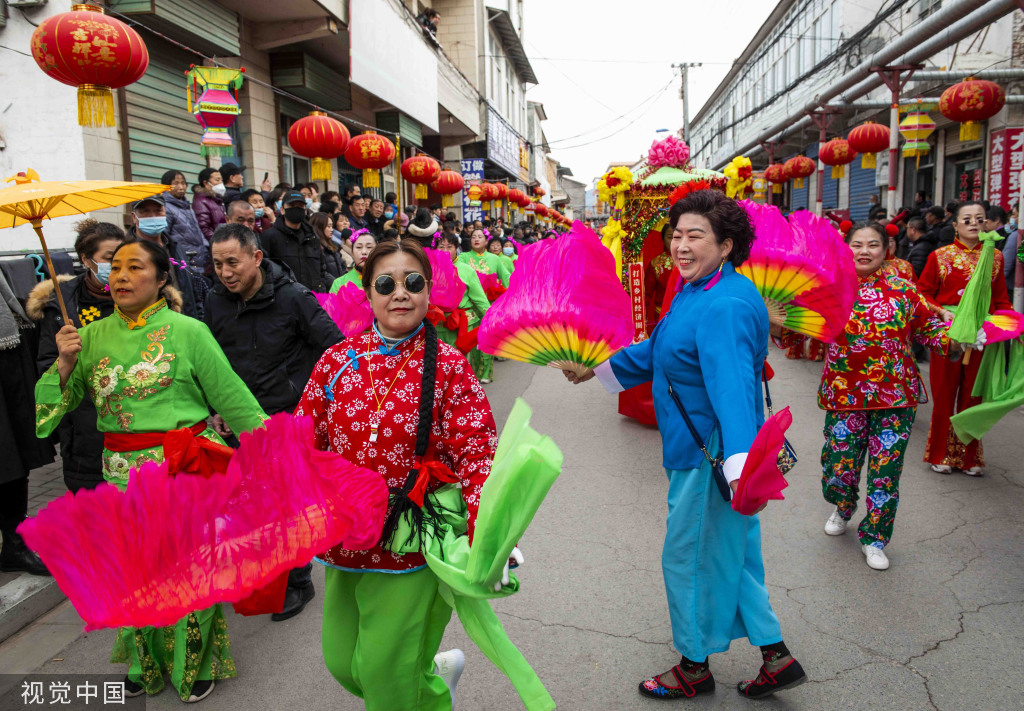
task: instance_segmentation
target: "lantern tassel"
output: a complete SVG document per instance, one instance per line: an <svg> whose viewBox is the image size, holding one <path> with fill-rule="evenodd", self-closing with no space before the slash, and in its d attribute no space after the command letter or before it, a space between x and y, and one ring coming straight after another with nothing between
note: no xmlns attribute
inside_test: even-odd
<svg viewBox="0 0 1024 711"><path fill-rule="evenodd" d="M968 121L960 124L960 129L959 138L961 142L979 140L981 137L981 123L973 121Z"/></svg>
<svg viewBox="0 0 1024 711"><path fill-rule="evenodd" d="M442 207L447 208L452 207L454 203L453 202L453 196L450 194L444 194L442 197Z"/></svg>
<svg viewBox="0 0 1024 711"><path fill-rule="evenodd" d="M845 175L845 165L839 165L831 167L831 179L842 179Z"/></svg>
<svg viewBox="0 0 1024 711"><path fill-rule="evenodd" d="M330 161L326 159L318 157L312 158L311 177L313 181L329 180L332 174Z"/></svg>
<svg viewBox="0 0 1024 711"><path fill-rule="evenodd" d="M417 200L426 200L429 196L429 192L428 185L424 183L420 183L415 186L414 198Z"/></svg>
<svg viewBox="0 0 1024 711"><path fill-rule="evenodd" d="M872 169L876 168L876 155L873 153L866 153L862 155L862 162L861 160L862 169Z"/></svg>
<svg viewBox="0 0 1024 711"><path fill-rule="evenodd" d="M775 194L780 194L784 191L782 185L778 184L773 184L772 187L772 193Z"/></svg>
<svg viewBox="0 0 1024 711"><path fill-rule="evenodd" d="M804 179L802 178L795 178L794 184L794 188L797 189L802 189L804 186Z"/></svg>
<svg viewBox="0 0 1024 711"><path fill-rule="evenodd" d="M111 90L107 87L93 84L83 84L78 87L78 122L79 126L96 127L113 127L115 123L113 98Z"/></svg>
<svg viewBox="0 0 1024 711"><path fill-rule="evenodd" d="M365 188L376 188L380 185L378 173L377 169L364 169L362 172L362 186Z"/></svg>

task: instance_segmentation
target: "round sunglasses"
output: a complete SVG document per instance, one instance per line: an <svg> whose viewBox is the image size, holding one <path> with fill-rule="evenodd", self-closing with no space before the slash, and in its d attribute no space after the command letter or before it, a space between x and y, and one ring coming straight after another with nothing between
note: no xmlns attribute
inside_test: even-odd
<svg viewBox="0 0 1024 711"><path fill-rule="evenodd" d="M374 290L381 296L386 296L392 294L396 287L396 281L391 275L384 274L378 276L373 283ZM418 294L422 292L426 286L426 278L421 274L413 272L407 275L404 280L404 287L407 292L414 294Z"/></svg>

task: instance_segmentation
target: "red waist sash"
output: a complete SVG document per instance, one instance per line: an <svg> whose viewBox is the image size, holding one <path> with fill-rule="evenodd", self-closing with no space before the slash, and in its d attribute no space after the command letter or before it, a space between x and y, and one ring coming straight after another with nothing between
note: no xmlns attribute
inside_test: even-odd
<svg viewBox="0 0 1024 711"><path fill-rule="evenodd" d="M229 447L199 436L207 427L206 422L200 422L190 427L163 432L125 433L104 433L104 447L113 452L129 452L151 448L162 447L169 472L197 474L208 477L215 473L224 473L235 450Z"/></svg>

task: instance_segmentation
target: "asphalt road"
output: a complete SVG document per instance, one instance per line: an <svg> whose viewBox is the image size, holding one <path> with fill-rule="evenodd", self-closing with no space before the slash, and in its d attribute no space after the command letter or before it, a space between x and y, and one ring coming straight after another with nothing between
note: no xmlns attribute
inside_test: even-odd
<svg viewBox="0 0 1024 711"><path fill-rule="evenodd" d="M771 597L789 647L802 662L812 681L773 700L754 703L739 697L733 686L756 672L760 655L742 639L710 662L719 686L715 694L684 704L696 708L746 709L753 703L761 709L1022 709L1021 652L1024 647L1024 514L1024 413L1012 413L985 440L989 474L983 479L933 474L921 460L931 407L921 406L909 447L888 572L869 570L852 531L840 538L826 537L821 529L832 508L821 499L819 459L823 416L814 403L821 364L787 361L776 350L771 359L778 375L772 389L778 407L791 405L795 420L789 435L800 457L784 502L774 503L762 514L766 571ZM667 482L660 464L659 434L618 416L615 401L596 382L570 387L557 372L509 362L496 365L496 382L487 388L500 427L517 395L534 407L533 427L553 437L565 454L565 469L521 544L527 562L520 570L522 592L495 605L508 633L540 675L561 709L598 710L660 708L663 704L638 697L636 683L675 664L660 570ZM353 711L364 707L334 682L323 665L320 651L323 572L314 565L318 596L302 614L284 623L227 615L239 678L222 682L201 706L208 711L287 709ZM464 648L469 661L456 695L456 709L507 711L522 708L511 686L468 641L454 618L444 644ZM78 638L38 671L50 673L108 673L124 669L107 664L114 632L102 631ZM180 702L170 688L148 702L149 709L178 709Z"/></svg>

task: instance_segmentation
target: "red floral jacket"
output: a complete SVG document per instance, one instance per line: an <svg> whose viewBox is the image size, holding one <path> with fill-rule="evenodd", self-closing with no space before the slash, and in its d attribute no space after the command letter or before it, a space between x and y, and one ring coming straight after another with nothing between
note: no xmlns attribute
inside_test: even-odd
<svg viewBox="0 0 1024 711"><path fill-rule="evenodd" d="M917 283L918 290L925 299L934 305L943 307L959 305L966 287L977 265L982 247L981 241L972 250L957 239L953 244L937 249L929 255L925 266ZM1004 261L1001 253L997 248L994 253L990 313L1000 310L1013 310L1012 304L1009 299L1004 273Z"/></svg>
<svg viewBox="0 0 1024 711"><path fill-rule="evenodd" d="M932 349L947 354L949 346L945 325L931 313L912 283L894 276L883 268L868 277L860 279L858 297L844 332L828 347L818 399L819 408L827 410L861 410L915 407L923 390L910 344L912 338ZM807 337L788 331L776 342L781 348L795 345Z"/></svg>
<svg viewBox="0 0 1024 711"><path fill-rule="evenodd" d="M315 368L294 414L314 417L316 448L340 453L353 463L381 473L389 487L401 487L405 482L414 460L425 340L423 333L398 346L399 356L386 356L375 352L383 343L374 330L346 339L325 352ZM472 539L481 491L490 470L497 443L496 427L488 400L464 356L452 346L441 342L438 348L433 426L425 459L442 461L458 478L468 513L469 534ZM382 549L379 544L369 551L346 551L342 543L321 555L319 559L332 566L347 569L394 571L406 571L421 568L426 562L420 553L400 555ZM358 370L351 365L330 385L338 371L355 355L375 351L373 356L358 359ZM376 441L371 441L371 423L378 414L378 402L382 403ZM432 479L427 491L441 487L442 483ZM329 384L334 396L333 402L324 391Z"/></svg>

